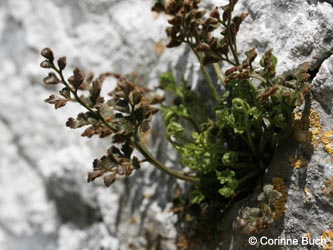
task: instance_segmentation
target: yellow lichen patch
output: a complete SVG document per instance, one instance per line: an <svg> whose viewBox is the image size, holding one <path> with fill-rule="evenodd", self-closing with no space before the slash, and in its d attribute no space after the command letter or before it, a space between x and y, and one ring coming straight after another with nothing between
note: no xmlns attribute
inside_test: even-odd
<svg viewBox="0 0 333 250"><path fill-rule="evenodd" d="M310 111L310 118L309 116L310 124L310 130L312 137L311 139L313 144L316 146L320 141L320 134L322 133L322 129L320 121L320 118L319 114L312 109Z"/></svg>
<svg viewBox="0 0 333 250"><path fill-rule="evenodd" d="M324 183L323 192L327 195L332 195L333 193L333 175L331 178L326 180Z"/></svg>
<svg viewBox="0 0 333 250"><path fill-rule="evenodd" d="M328 154L333 155L333 130L331 130L329 131L324 132L321 138L322 143L324 144L324 148Z"/></svg>
<svg viewBox="0 0 333 250"><path fill-rule="evenodd" d="M312 109L310 109L310 111L308 115L297 112L294 115L294 133L293 135L296 140L300 142L310 142L315 146L319 145L320 140L320 136L322 132L322 129L320 121L320 117L318 113Z"/></svg>
<svg viewBox="0 0 333 250"><path fill-rule="evenodd" d="M289 157L289 162L291 165L292 166L298 169L303 167L307 165L308 164L308 160L306 159L302 156L299 158L293 157Z"/></svg>
<svg viewBox="0 0 333 250"><path fill-rule="evenodd" d="M328 243L322 248L325 250L332 250L333 248L333 231L329 230L327 230L322 234L321 238L327 241Z"/></svg>
<svg viewBox="0 0 333 250"><path fill-rule="evenodd" d="M306 188L305 186L304 191L306 203L311 203L312 199L312 195L310 190L307 186Z"/></svg>
<svg viewBox="0 0 333 250"><path fill-rule="evenodd" d="M329 230L326 230L322 235L323 238L333 239L333 231Z"/></svg>
<svg viewBox="0 0 333 250"><path fill-rule="evenodd" d="M306 236L310 241L312 238L312 236L310 232L309 232L305 234L305 238Z"/></svg>
<svg viewBox="0 0 333 250"><path fill-rule="evenodd" d="M282 196L274 202L274 219L279 219L283 217L285 213L286 207L285 207L287 200L287 193L285 184L282 178L278 177L274 177L276 178L273 178L272 183L275 190L282 194Z"/></svg>
<svg viewBox="0 0 333 250"><path fill-rule="evenodd" d="M294 115L294 120L297 121L301 120L302 118L302 113L300 112L296 112Z"/></svg>

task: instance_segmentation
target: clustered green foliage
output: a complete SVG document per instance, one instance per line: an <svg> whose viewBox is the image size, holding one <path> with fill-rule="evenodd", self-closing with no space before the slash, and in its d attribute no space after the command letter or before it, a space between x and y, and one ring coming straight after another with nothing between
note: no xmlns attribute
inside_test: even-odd
<svg viewBox="0 0 333 250"><path fill-rule="evenodd" d="M167 47L177 47L184 43L191 48L201 65L201 69L209 90L211 99L203 104L202 96L190 88L185 80L177 81L170 71L161 75L160 88L175 95L174 105L160 105L166 124L166 138L180 154L184 166L190 168L192 172L188 173L165 166L153 156L145 146L142 139L143 135L149 130L151 118L159 109L154 104L160 104L164 99L155 95L146 89L138 86L123 76L111 73L103 74L95 79L91 76L85 77L81 70L75 69L72 76L66 80L62 74L67 62L64 57L59 58L56 67L53 52L47 48L41 52L46 59L40 66L54 70L44 80L45 84L63 84L64 88L60 91L61 97L53 95L46 100L57 108L64 106L68 101L80 103L87 110L74 118L70 118L66 124L71 128L89 127L81 135L90 137L94 135L112 138L111 146L103 157L94 161L93 170L88 176L88 182L103 176L105 185L110 186L118 176L128 176L135 170L140 168L140 163L146 161L173 177L192 182L196 187L191 195L191 203L201 203L206 200L231 200L252 188L268 166L273 156L276 147L282 139L290 135L293 123L293 111L297 105L301 104L309 90L309 80L308 67L304 65L288 75L276 76L277 59L269 49L259 60L260 68L255 67L256 52L254 48L246 52L242 62L239 56L236 39L241 23L246 18L247 12L233 17L233 11L237 0L230 0L226 6L217 7L208 13L199 6L200 0L170 0L166 6L158 2L152 10L166 13L171 16L170 25L166 32L170 40ZM117 88L109 94L109 99L105 100L101 95L102 81L109 76L118 78ZM212 73L213 69L220 83L213 83ZM224 74L221 70L222 66L232 66ZM133 154L135 150L140 154ZM89 95L80 95L81 92Z"/></svg>
<svg viewBox="0 0 333 250"><path fill-rule="evenodd" d="M205 10L199 8L199 1L170 1L166 9L158 3L154 8L173 16L169 21L172 26L166 29L170 40L167 47L175 47L184 43L190 46L201 64L203 73L215 103L212 112L205 112L206 108L202 105L196 92L190 90L184 81L178 84L170 72L161 76L161 88L174 93L177 97L178 102L174 105L169 107L162 107L167 127L167 138L180 154L184 165L197 172L201 179L201 186L194 193L192 202L199 203L207 196L216 195L210 191L210 186L218 187L219 194L226 198L230 198L256 184L256 180L265 170L273 157L274 151L279 142L291 133L293 122L293 111L297 105L301 104L309 89L309 81L308 66L304 65L287 76L276 76L277 58L272 54L272 50L268 50L261 58L259 62L261 68L256 69L253 64L258 54L254 48L245 53L245 59L241 62L238 55L236 40L240 25L247 16L247 12L233 18L232 14L237 0L231 0L228 5L215 8L207 15ZM216 74L224 88L221 95L216 88L206 68L206 64L212 64ZM223 74L220 70L220 62L233 66ZM189 135L188 130L192 128L193 132Z"/></svg>

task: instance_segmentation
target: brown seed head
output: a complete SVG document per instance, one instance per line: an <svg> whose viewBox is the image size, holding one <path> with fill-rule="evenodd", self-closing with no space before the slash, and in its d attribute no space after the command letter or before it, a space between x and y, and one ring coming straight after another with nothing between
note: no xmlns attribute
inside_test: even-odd
<svg viewBox="0 0 333 250"><path fill-rule="evenodd" d="M41 62L40 66L43 68L52 68L52 64L49 60L45 60Z"/></svg>
<svg viewBox="0 0 333 250"><path fill-rule="evenodd" d="M140 161L139 160L135 155L132 159L132 164L135 169L140 169Z"/></svg>
<svg viewBox="0 0 333 250"><path fill-rule="evenodd" d="M67 61L66 62L66 57L60 57L57 62L60 70L62 70L66 67Z"/></svg>
<svg viewBox="0 0 333 250"><path fill-rule="evenodd" d="M41 55L47 59L51 61L55 60L54 59L54 56L52 50L49 48L45 48L41 51Z"/></svg>
<svg viewBox="0 0 333 250"><path fill-rule="evenodd" d="M210 13L210 17L218 19L220 18L220 13L219 15L218 7L217 7Z"/></svg>
<svg viewBox="0 0 333 250"><path fill-rule="evenodd" d="M132 94L133 104L135 105L141 102L142 98L142 92L136 91L135 90Z"/></svg>
<svg viewBox="0 0 333 250"><path fill-rule="evenodd" d="M202 42L194 49L198 52L205 52L210 51L211 48L210 47L207 43L203 42Z"/></svg>
<svg viewBox="0 0 333 250"><path fill-rule="evenodd" d="M83 82L85 77L85 75L79 68L75 68L73 72L73 76L72 76L68 78L68 82L74 86L74 88L78 89Z"/></svg>

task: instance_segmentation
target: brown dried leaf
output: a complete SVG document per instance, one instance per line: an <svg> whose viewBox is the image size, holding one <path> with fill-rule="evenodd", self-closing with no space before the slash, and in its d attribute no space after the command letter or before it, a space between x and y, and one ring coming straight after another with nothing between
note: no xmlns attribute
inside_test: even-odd
<svg viewBox="0 0 333 250"><path fill-rule="evenodd" d="M93 81L90 90L89 88L90 96L90 100L94 107L97 103L102 104L104 101L104 99L101 99L100 92L101 94L102 82L99 78L98 78Z"/></svg>
<svg viewBox="0 0 333 250"><path fill-rule="evenodd" d="M89 72L88 75L87 75L85 80L79 87L80 90L89 90L90 87L92 82L94 79L94 74L91 72Z"/></svg>
<svg viewBox="0 0 333 250"><path fill-rule="evenodd" d="M67 62L66 57L60 57L57 62L60 70L63 70L66 66Z"/></svg>
<svg viewBox="0 0 333 250"><path fill-rule="evenodd" d="M66 87L59 91L60 94L67 99L70 99L71 98L71 94L70 90Z"/></svg>
<svg viewBox="0 0 333 250"><path fill-rule="evenodd" d="M116 178L116 174L114 172L113 174L105 175L103 178L104 183L105 187L109 187L115 182Z"/></svg>
<svg viewBox="0 0 333 250"><path fill-rule="evenodd" d="M182 42L181 40L177 40L171 39L173 40L170 40L168 44L166 46L167 48L171 48L180 46Z"/></svg>
<svg viewBox="0 0 333 250"><path fill-rule="evenodd" d="M56 110L57 109L61 107L65 106L68 100L63 98L58 97L54 95L51 95L50 97L44 100L46 102L50 104L54 104Z"/></svg>
<svg viewBox="0 0 333 250"><path fill-rule="evenodd" d="M232 10L231 10L229 5L226 5L221 8L224 10L224 11L222 15L223 21L224 22L226 23L231 18L231 14Z"/></svg>
<svg viewBox="0 0 333 250"><path fill-rule="evenodd" d="M245 54L247 58L242 62L242 66L245 67L251 66L252 68L252 63L255 59L257 56L257 52L255 48L253 48L250 50L245 52Z"/></svg>
<svg viewBox="0 0 333 250"><path fill-rule="evenodd" d="M233 18L233 24L232 24L234 31L234 33L237 33L239 30L240 25L243 21L248 15L248 13L242 13L241 16L237 16ZM234 36L237 34L233 34Z"/></svg>
<svg viewBox="0 0 333 250"><path fill-rule="evenodd" d="M143 133L148 131L150 128L149 122L143 122L140 127L140 132L144 132Z"/></svg>
<svg viewBox="0 0 333 250"><path fill-rule="evenodd" d="M237 4L238 0L229 0L230 7L233 11L235 5Z"/></svg>
<svg viewBox="0 0 333 250"><path fill-rule="evenodd" d="M117 83L117 87L116 90L118 89L122 91L126 96L129 96L130 92L134 90L134 88L135 88L133 84L124 77L121 77Z"/></svg>
<svg viewBox="0 0 333 250"><path fill-rule="evenodd" d="M221 47L221 45L215 50L218 52L224 55L227 55L229 51L229 47L227 42L224 41Z"/></svg>
<svg viewBox="0 0 333 250"><path fill-rule="evenodd" d="M143 93L142 91L135 91L133 92L132 93L132 101L134 105L136 105L140 103L142 99Z"/></svg>
<svg viewBox="0 0 333 250"><path fill-rule="evenodd" d="M76 119L72 118L69 118L66 123L66 126L71 128L74 129L82 127L90 124L89 119L86 113L79 113Z"/></svg>
<svg viewBox="0 0 333 250"><path fill-rule="evenodd" d="M135 170L136 169L140 169L141 165L140 167L140 163L139 159L135 156L132 158L132 164Z"/></svg>
<svg viewBox="0 0 333 250"><path fill-rule="evenodd" d="M112 130L108 129L110 128L105 127L98 129L100 130L99 135L100 138L104 138L112 134Z"/></svg>
<svg viewBox="0 0 333 250"><path fill-rule="evenodd" d="M261 101L267 101L268 98L273 95L280 89L279 85L275 85L271 87L261 93L258 94L258 99Z"/></svg>
<svg viewBox="0 0 333 250"><path fill-rule="evenodd" d="M98 170L90 172L89 171L87 181L88 183L93 181L97 178L103 175L103 171L101 170Z"/></svg>
<svg viewBox="0 0 333 250"><path fill-rule="evenodd" d="M163 96L155 96L150 100L149 104L150 102L151 105L156 104L162 103L165 99L165 97Z"/></svg>
<svg viewBox="0 0 333 250"><path fill-rule="evenodd" d="M182 22L182 16L180 15L178 15L174 17L173 18L168 20L168 23L174 26L181 26Z"/></svg>
<svg viewBox="0 0 333 250"><path fill-rule="evenodd" d="M72 76L68 78L68 82L76 89L78 89L83 82L85 78L85 74L78 68L75 68L73 72L73 76Z"/></svg>
<svg viewBox="0 0 333 250"><path fill-rule="evenodd" d="M124 169L124 172L125 176L130 176L132 174L133 170L133 168L129 165L130 166L126 166Z"/></svg>
<svg viewBox="0 0 333 250"><path fill-rule="evenodd" d="M194 18L197 19L202 19L200 18L204 17L205 13L206 15L206 10L200 10L201 11L197 11L195 14Z"/></svg>
<svg viewBox="0 0 333 250"><path fill-rule="evenodd" d="M207 43L203 42L202 42L194 49L198 52L205 52L210 51L211 48L210 47Z"/></svg>
<svg viewBox="0 0 333 250"><path fill-rule="evenodd" d="M225 75L227 76L235 72L235 71L239 71L240 69L240 67L238 66L236 66L231 68L227 70L226 69Z"/></svg>
<svg viewBox="0 0 333 250"><path fill-rule="evenodd" d="M41 62L40 66L43 68L52 68L53 64L48 60L45 60Z"/></svg>
<svg viewBox="0 0 333 250"><path fill-rule="evenodd" d="M99 159L95 159L93 162L93 170L96 171L101 171L105 172L112 171L119 165L117 164L122 164L116 160L113 156L109 156L104 155Z"/></svg>
<svg viewBox="0 0 333 250"><path fill-rule="evenodd" d="M47 77L43 78L43 80L44 84L49 85L55 85L61 82L58 78L55 73L51 72L50 72Z"/></svg>
<svg viewBox="0 0 333 250"><path fill-rule="evenodd" d="M217 19L221 18L220 17L219 10L218 12L218 7L216 7L212 12L211 10L210 17Z"/></svg>
<svg viewBox="0 0 333 250"><path fill-rule="evenodd" d="M172 0L168 1L168 2L166 6L166 11L168 14L175 15L182 7L182 0Z"/></svg>
<svg viewBox="0 0 333 250"><path fill-rule="evenodd" d="M210 17L208 18L207 18L204 24L206 26L210 26L211 24L214 29L218 27L213 26L217 24L218 24L218 20L214 18Z"/></svg>
<svg viewBox="0 0 333 250"><path fill-rule="evenodd" d="M162 3L158 2L159 3L154 3L156 4L152 7L152 11L154 11L158 13L164 12L166 11L165 7Z"/></svg>
<svg viewBox="0 0 333 250"><path fill-rule="evenodd" d="M84 131L81 135L81 136L90 138L95 135L98 134L98 131L96 127L94 126L89 126L88 128L84 130Z"/></svg>
<svg viewBox="0 0 333 250"><path fill-rule="evenodd" d="M47 59L51 61L55 60L54 59L53 51L49 48L45 48L41 51L41 55Z"/></svg>
<svg viewBox="0 0 333 250"><path fill-rule="evenodd" d="M104 138L112 134L112 130L110 128L102 126L100 126L97 124L93 124L86 129L84 131L81 135L81 136L90 138L95 135L99 135L100 138Z"/></svg>

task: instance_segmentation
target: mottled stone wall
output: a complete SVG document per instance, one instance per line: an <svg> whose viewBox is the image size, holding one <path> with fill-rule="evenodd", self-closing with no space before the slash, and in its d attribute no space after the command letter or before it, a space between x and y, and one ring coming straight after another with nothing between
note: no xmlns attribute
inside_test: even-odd
<svg viewBox="0 0 333 250"><path fill-rule="evenodd" d="M52 47L57 56L68 55L68 68L79 66L84 70L99 73L109 70L122 73L138 71L150 87L156 85L158 74L174 67L179 77L183 74L195 85L198 80L198 67L190 53L182 48L165 52L163 45L165 41L164 29L167 25L165 16L154 16L150 11L151 1L83 0L32 0L28 1L0 0L0 191L0 245L2 250L61 250L102 249L106 250L145 249L176 249L175 241L176 233L173 224L176 218L169 212L172 193L175 181L157 171L153 171L151 166L146 166L131 178L118 182L110 189L105 189L100 182L93 185L86 183L86 173L90 169L92 159L101 155L108 141L82 139L77 131L71 131L63 125L68 117L80 108L70 105L58 113L42 102L53 90L42 86L41 79L47 72L39 68L40 60L39 51L46 46ZM317 135L318 145L309 154L306 148L307 165L300 168L290 166L289 156L298 149L298 144L286 143L290 148L283 145L268 171L267 182L278 176L284 179L287 186L287 215L265 233L277 236L298 236L308 232L315 236L332 229L332 209L328 181L332 176L332 161L328 149L331 144L329 134L326 141L323 135L332 129L332 84L333 10L331 1L240 0L238 8L249 12L249 17L241 29L239 40L242 52L256 46L260 54L271 47L279 59L279 72L291 69L302 62L309 61L315 76L313 90L315 99L311 105L319 116L321 129ZM227 239L222 245L222 249L252 249L247 243L247 236L240 236L239 229L234 227L234 233L230 233L238 210L234 210L225 221ZM175 165L176 160L164 141L154 139L153 150L169 165ZM240 208L255 202L256 194L235 206ZM163 125L156 120L153 135L156 139Z"/></svg>
<svg viewBox="0 0 333 250"><path fill-rule="evenodd" d="M151 14L151 1L45 1L40 0L26 1L0 0L0 106L0 135L0 187L2 191L0 198L0 248L4 250L13 250L22 249L33 250L115 249L128 249L132 244L134 249L139 249L148 244L165 244L176 236L172 226L172 213L163 213L170 198L166 191L172 183L167 177L151 171L150 166L129 180L120 181L111 189L106 189L99 183L92 185L86 183L86 175L91 166L92 159L102 155L108 142L81 138L79 131L71 131L63 125L68 117L81 109L71 104L60 112L55 112L52 107L42 102L56 89L46 88L40 81L48 72L38 67L41 60L40 50L47 46L51 47L58 56L68 56L69 69L78 66L84 70L99 73L107 71L126 73L137 71L143 76L148 85L156 84L157 75L176 63L180 50L164 56L162 42L165 38L163 30L166 25L165 19Z"/></svg>

